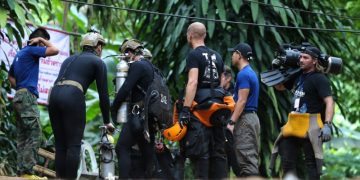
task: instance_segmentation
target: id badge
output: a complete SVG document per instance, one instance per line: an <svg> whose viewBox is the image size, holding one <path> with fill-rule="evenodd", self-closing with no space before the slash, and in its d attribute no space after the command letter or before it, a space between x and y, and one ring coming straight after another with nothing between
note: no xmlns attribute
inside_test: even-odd
<svg viewBox="0 0 360 180"><path fill-rule="evenodd" d="M294 102L294 109L297 109L295 110L299 109L300 102L300 98L296 98Z"/></svg>

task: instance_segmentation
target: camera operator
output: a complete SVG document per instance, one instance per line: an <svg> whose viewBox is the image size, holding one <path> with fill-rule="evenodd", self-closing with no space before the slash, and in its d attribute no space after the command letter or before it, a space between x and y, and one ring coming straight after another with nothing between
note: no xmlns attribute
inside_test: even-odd
<svg viewBox="0 0 360 180"><path fill-rule="evenodd" d="M279 148L279 153L281 157L282 167L284 174L292 173L296 174L297 158L301 149L304 151L305 163L307 170L307 175L309 179L320 179L323 158L322 143L331 140L332 121L334 112L334 103L329 81L326 76L322 73L323 69L319 64L319 60L321 53L319 49L313 46L308 46L303 49L300 55L299 65L302 72L299 77L291 79L285 83L274 86L278 90L282 90L289 89L294 95L292 101L292 110L289 114L288 121L282 129L282 133L276 141L275 144L275 149ZM279 61L273 61L273 66L280 66Z"/></svg>

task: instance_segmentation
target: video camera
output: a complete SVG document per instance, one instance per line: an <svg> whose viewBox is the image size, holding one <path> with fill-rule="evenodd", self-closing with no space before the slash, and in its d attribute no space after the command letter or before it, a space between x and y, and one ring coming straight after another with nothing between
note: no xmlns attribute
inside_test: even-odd
<svg viewBox="0 0 360 180"><path fill-rule="evenodd" d="M276 57L272 63L272 70L267 71L260 74L261 80L264 83L268 86L273 86L285 82L299 74L300 70L301 70L299 65L301 52L305 52L307 47L312 45L308 43L302 43L301 45L283 44L276 53ZM318 67L321 71L323 73L337 74L341 73L343 62L342 64L342 59L338 57L334 57L321 53L318 58Z"/></svg>
<svg viewBox="0 0 360 180"><path fill-rule="evenodd" d="M276 59L277 59L281 62L281 66L285 68L289 67L294 68L299 67L299 63L300 57L301 52L305 51L306 47L311 46L309 43L302 43L301 46L294 46L290 44L285 44L281 46L280 50L276 52ZM341 72L342 66L342 59L338 57L333 57L322 53L318 59L320 67L321 65L324 70L324 73L338 74Z"/></svg>

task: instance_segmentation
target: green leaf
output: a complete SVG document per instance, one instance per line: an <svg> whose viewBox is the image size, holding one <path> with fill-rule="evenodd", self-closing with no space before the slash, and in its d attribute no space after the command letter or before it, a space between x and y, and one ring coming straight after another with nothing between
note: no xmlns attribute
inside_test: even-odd
<svg viewBox="0 0 360 180"><path fill-rule="evenodd" d="M0 7L0 27L2 27L2 28L6 26L8 14L6 10Z"/></svg>
<svg viewBox="0 0 360 180"><path fill-rule="evenodd" d="M18 22L20 21L14 21L16 29L20 32L21 37L24 37L25 35L24 30L23 26L24 27L23 25Z"/></svg>
<svg viewBox="0 0 360 180"><path fill-rule="evenodd" d="M310 4L309 0L302 0L303 6L304 4L305 9L308 9L309 7L309 2Z"/></svg>
<svg viewBox="0 0 360 180"><path fill-rule="evenodd" d="M298 26L298 24L295 18L294 14L291 10L287 9L286 8L286 12L289 17L290 15L291 20L291 24L292 22L297 28Z"/></svg>
<svg viewBox="0 0 360 180"><path fill-rule="evenodd" d="M230 1L233 8L237 15L238 13L239 15L240 8L243 3L241 0L232 0Z"/></svg>
<svg viewBox="0 0 360 180"><path fill-rule="evenodd" d="M274 9L280 16L280 17L282 20L284 24L285 25L287 26L288 25L288 21L285 9L283 8L278 7L274 7ZM277 6L284 6L277 0L272 0L271 3L272 5Z"/></svg>
<svg viewBox="0 0 360 180"><path fill-rule="evenodd" d="M216 0L216 5L219 15L220 19L222 20L226 20L226 11L222 0ZM222 27L225 28L226 24L227 23L221 23Z"/></svg>
<svg viewBox="0 0 360 180"><path fill-rule="evenodd" d="M271 26L271 31L273 34L278 45L282 44L283 42L283 41L280 35L273 26L272 28Z"/></svg>
<svg viewBox="0 0 360 180"><path fill-rule="evenodd" d="M167 4L165 12L168 13L169 13L171 9L173 4L174 4L174 0L171 0L167 1Z"/></svg>
<svg viewBox="0 0 360 180"><path fill-rule="evenodd" d="M16 1L14 0L7 0L7 2L11 10L14 10L15 9Z"/></svg>
<svg viewBox="0 0 360 180"><path fill-rule="evenodd" d="M208 21L207 23L208 27L207 25L209 37L212 38L215 28L215 22L213 21ZM215 18L215 12L214 8L211 8L208 15L208 18L213 19Z"/></svg>
<svg viewBox="0 0 360 180"><path fill-rule="evenodd" d="M31 0L27 3L29 3L27 7L35 12L39 19L41 19L41 16L37 7L37 2L35 0ZM32 13L27 13L30 14Z"/></svg>
<svg viewBox="0 0 360 180"><path fill-rule="evenodd" d="M288 25L288 21L286 13L284 9L281 9L280 12L280 16L285 26L286 25L287 26Z"/></svg>
<svg viewBox="0 0 360 180"><path fill-rule="evenodd" d="M251 10L253 22L256 22L258 15L259 8L259 4L257 3L251 2Z"/></svg>
<svg viewBox="0 0 360 180"><path fill-rule="evenodd" d="M265 20L263 14L263 12L261 11L259 11L258 16L257 23L260 24L265 24ZM264 36L264 31L265 27L263 26L258 26L259 28L260 33L263 38Z"/></svg>
<svg viewBox="0 0 360 180"><path fill-rule="evenodd" d="M12 26L8 23L7 25L6 23L7 32L9 33L9 37L15 36L16 40L18 44L19 49L23 48L22 47L22 39L17 29ZM12 42L13 39L14 38L10 38Z"/></svg>
<svg viewBox="0 0 360 180"><path fill-rule="evenodd" d="M25 18L24 9L21 8L20 5L16 4L15 7L15 12L17 16L17 20L23 27L25 24Z"/></svg>
<svg viewBox="0 0 360 180"><path fill-rule="evenodd" d="M201 3L202 10L204 17L206 15L208 10L209 0L202 0Z"/></svg>
<svg viewBox="0 0 360 180"><path fill-rule="evenodd" d="M174 40L178 39L178 38L181 34L183 28L187 19L183 18L181 18L177 24L176 28L173 34L174 36ZM187 13L184 14L187 15L188 15L188 11Z"/></svg>
<svg viewBox="0 0 360 180"><path fill-rule="evenodd" d="M253 33L255 37L254 40L255 40L254 42L254 46L255 50L258 60L258 61L262 61L262 55L263 55L260 44L259 37L255 35L258 33Z"/></svg>

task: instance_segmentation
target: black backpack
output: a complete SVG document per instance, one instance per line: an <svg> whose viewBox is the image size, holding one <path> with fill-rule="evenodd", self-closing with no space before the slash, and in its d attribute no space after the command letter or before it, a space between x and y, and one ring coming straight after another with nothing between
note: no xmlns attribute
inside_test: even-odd
<svg viewBox="0 0 360 180"><path fill-rule="evenodd" d="M149 122L156 127L156 130L162 130L167 128L172 125L172 103L168 87L166 83L166 80L159 69L150 62L146 60L145 61L149 63L153 69L153 80L145 92L139 85L138 87L142 90L145 95L144 104L144 111L145 115L144 128L144 135L148 142L150 141L149 126Z"/></svg>

